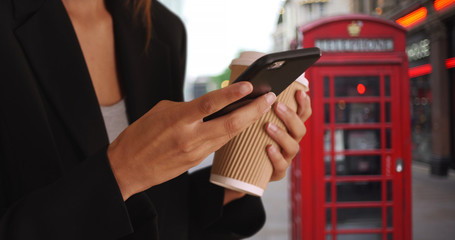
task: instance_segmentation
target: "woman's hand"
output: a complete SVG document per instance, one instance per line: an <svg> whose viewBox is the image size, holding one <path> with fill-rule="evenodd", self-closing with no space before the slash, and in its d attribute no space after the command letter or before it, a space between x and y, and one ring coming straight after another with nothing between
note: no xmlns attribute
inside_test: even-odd
<svg viewBox="0 0 455 240"><path fill-rule="evenodd" d="M278 127L274 124L270 123L266 124L266 130L270 137L280 146L271 145L267 146L267 153L273 165L274 169L271 179L271 181L276 181L284 178L287 169L290 165L293 158L295 157L299 150L299 143L300 141L306 133L306 129L304 122L309 118L312 113L309 96L304 91L298 90L295 97L298 104L297 111L293 111L285 105L281 103L275 103L274 110L277 115L285 124L287 131Z"/></svg>
<svg viewBox="0 0 455 240"><path fill-rule="evenodd" d="M268 155L274 167L274 171L270 181L277 181L284 178L287 169L290 165L293 158L295 157L299 150L299 143L307 131L304 123L310 116L312 112L309 98L304 91L297 91L295 97L298 104L297 112L291 110L285 105L281 103L275 104L274 110L279 118L283 121L287 129L287 131L269 123L265 126L267 132L273 140L274 139L280 146L280 148L274 145L267 146ZM240 192L228 189L225 189L224 205L230 202L243 197L245 194Z"/></svg>
<svg viewBox="0 0 455 240"><path fill-rule="evenodd" d="M122 194L125 200L134 194L174 178L200 163L206 156L215 151L244 129L255 122L266 112L270 109L277 96L272 93L266 94L256 99L251 103L228 114L204 123L203 118L219 110L229 104L249 94L252 90L252 84L244 82L232 85L209 93L190 102L180 102L162 101L130 126L109 146L107 154L114 174Z"/></svg>

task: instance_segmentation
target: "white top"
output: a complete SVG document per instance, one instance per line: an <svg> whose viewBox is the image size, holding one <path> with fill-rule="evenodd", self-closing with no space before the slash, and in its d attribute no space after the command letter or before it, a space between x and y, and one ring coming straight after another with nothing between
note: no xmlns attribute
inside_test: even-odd
<svg viewBox="0 0 455 240"><path fill-rule="evenodd" d="M122 98L122 100L115 104L110 106L102 106L100 107L105 124L110 144L114 141L123 130L127 128L129 124L126 109L125 102Z"/></svg>

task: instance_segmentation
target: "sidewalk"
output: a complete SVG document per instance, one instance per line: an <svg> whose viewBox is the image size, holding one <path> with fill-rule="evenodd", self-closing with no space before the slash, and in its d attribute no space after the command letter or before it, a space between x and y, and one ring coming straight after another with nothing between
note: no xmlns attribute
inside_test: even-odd
<svg viewBox="0 0 455 240"><path fill-rule="evenodd" d="M247 240L287 240L291 239L291 227L290 216L291 208L288 183L289 181L287 175L285 178L279 181L275 182L271 182L268 186L262 198L266 212L267 219L265 224L261 231L254 236Z"/></svg>
<svg viewBox="0 0 455 240"><path fill-rule="evenodd" d="M413 240L426 240L430 239L439 240L448 240L455 239L455 175L454 171L449 171L449 177L445 178L430 176L428 165L418 163L414 163L412 167L413 179L412 183L413 197Z"/></svg>

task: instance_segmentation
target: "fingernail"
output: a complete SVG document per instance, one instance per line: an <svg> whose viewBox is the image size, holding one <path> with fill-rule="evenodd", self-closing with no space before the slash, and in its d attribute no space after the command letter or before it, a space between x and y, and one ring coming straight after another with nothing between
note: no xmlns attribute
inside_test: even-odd
<svg viewBox="0 0 455 240"><path fill-rule="evenodd" d="M269 105L271 105L275 102L276 98L276 95L272 92L270 92L266 94L266 100Z"/></svg>
<svg viewBox="0 0 455 240"><path fill-rule="evenodd" d="M273 132L276 132L278 129L276 125L272 123L268 123L268 129Z"/></svg>
<svg viewBox="0 0 455 240"><path fill-rule="evenodd" d="M272 145L269 146L269 151L272 153L276 153L277 151L277 150L276 146Z"/></svg>
<svg viewBox="0 0 455 240"><path fill-rule="evenodd" d="M282 112L286 112L287 111L287 107L282 103L280 101L277 105L277 109Z"/></svg>
<svg viewBox="0 0 455 240"><path fill-rule="evenodd" d="M247 83L240 83L239 82L240 86L239 90L241 94L248 94L251 90L251 85Z"/></svg>
<svg viewBox="0 0 455 240"><path fill-rule="evenodd" d="M304 92L306 91L301 91L301 93L300 93L302 98L304 99L308 97L308 95Z"/></svg>

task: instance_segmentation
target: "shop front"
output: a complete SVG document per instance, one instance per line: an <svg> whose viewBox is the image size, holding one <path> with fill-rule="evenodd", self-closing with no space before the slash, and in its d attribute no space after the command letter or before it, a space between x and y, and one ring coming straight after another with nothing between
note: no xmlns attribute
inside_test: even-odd
<svg viewBox="0 0 455 240"><path fill-rule="evenodd" d="M455 102L454 94L455 89L453 68L455 67L454 41L455 5L455 0L423 0L406 3L395 9L391 19L407 29L407 46L406 50L409 57L410 97L411 111L412 146L413 160L429 163L431 175L447 176L450 167L455 168L455 151L455 128L454 124Z"/></svg>
<svg viewBox="0 0 455 240"><path fill-rule="evenodd" d="M416 32L418 33L408 35L406 51L408 56L410 69L409 73L410 81L411 130L412 136L412 152L413 160L421 162L430 163L432 150L431 119L432 98L430 76L430 65L431 45L430 36L424 32Z"/></svg>

